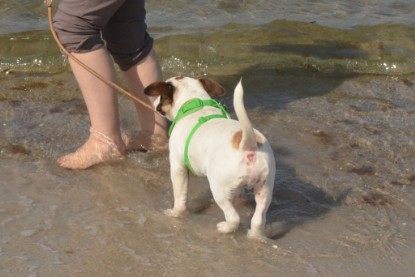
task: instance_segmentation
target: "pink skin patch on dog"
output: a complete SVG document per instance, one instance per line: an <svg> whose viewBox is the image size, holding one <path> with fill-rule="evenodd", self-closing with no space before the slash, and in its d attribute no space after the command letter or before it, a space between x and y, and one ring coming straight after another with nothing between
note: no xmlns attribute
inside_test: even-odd
<svg viewBox="0 0 415 277"><path fill-rule="evenodd" d="M252 164L256 162L256 156L255 152L251 151L249 151L244 154L244 159L247 165L248 165Z"/></svg>

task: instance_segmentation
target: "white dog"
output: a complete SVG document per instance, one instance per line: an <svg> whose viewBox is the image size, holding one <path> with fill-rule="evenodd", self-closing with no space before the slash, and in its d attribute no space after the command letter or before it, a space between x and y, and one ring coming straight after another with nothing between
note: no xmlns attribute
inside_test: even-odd
<svg viewBox="0 0 415 277"><path fill-rule="evenodd" d="M170 165L174 196L174 208L164 211L167 215L175 217L183 216L186 212L188 173L190 171L199 176L207 176L214 199L224 213L226 221L217 224L218 231L222 233L234 232L239 226L240 218L232 203L234 196L239 193L241 188L253 189L255 195L256 207L251 223L251 228L248 234L248 238L264 239L265 218L272 196L275 174L275 161L273 152L267 139L258 131L254 130L248 117L243 102L243 89L240 81L235 89L234 96L234 108L239 121L232 120L222 106L217 103L211 96L223 96L225 92L224 88L214 81L207 79L196 79L185 77L175 77L163 82L157 82L149 86L144 90L146 95L159 97L156 103L156 110L166 116L169 120L173 121L170 129L169 154Z"/></svg>

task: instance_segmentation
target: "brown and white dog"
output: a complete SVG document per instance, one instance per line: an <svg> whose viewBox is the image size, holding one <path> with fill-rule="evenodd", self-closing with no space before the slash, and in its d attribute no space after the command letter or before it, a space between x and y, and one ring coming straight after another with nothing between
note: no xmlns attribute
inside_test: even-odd
<svg viewBox="0 0 415 277"><path fill-rule="evenodd" d="M183 107L196 99L211 101L211 96L223 96L225 92L224 88L214 81L209 79L195 79L187 77L174 77L164 82L156 82L144 89L146 95L159 97L156 103L156 110L173 122L174 126L169 141L169 157L174 196L174 207L165 211L167 215L175 217L183 216L186 212L189 167L193 173L199 176L207 176L214 199L224 213L225 221L218 223L217 228L219 232L224 233L234 232L239 226L240 218L232 203L235 195L239 193L241 188L253 189L255 195L256 207L251 223L251 228L248 233L248 238L264 239L264 232L266 213L272 198L275 174L275 160L271 146L263 134L253 128L246 112L243 102L243 89L240 81L235 89L234 96L234 108L239 121L217 116L223 113L223 109L215 105L203 105L197 108L192 104L183 111ZM212 120L201 120L201 118L213 117ZM185 166L186 155L190 165Z"/></svg>

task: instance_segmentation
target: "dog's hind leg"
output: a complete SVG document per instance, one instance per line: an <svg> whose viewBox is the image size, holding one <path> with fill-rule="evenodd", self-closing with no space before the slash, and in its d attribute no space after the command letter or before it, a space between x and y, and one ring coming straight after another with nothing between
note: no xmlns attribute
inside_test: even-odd
<svg viewBox="0 0 415 277"><path fill-rule="evenodd" d="M183 166L171 166L171 178L173 186L174 202L173 209L168 209L163 212L169 216L176 217L185 216L187 209L187 203L188 181L188 173L187 169Z"/></svg>
<svg viewBox="0 0 415 277"><path fill-rule="evenodd" d="M234 196L233 192L229 190L223 190L225 187L217 184L212 184L210 179L209 181L212 190L212 194L216 202L223 212L225 217L225 221L217 223L217 230L221 233L230 233L236 231L238 227L240 222L240 218L237 212L232 203Z"/></svg>
<svg viewBox="0 0 415 277"><path fill-rule="evenodd" d="M254 214L251 220L251 228L248 232L248 238L253 239L265 240L264 231L266 220L266 213L272 199L273 182L274 178L273 176L268 176L268 180L261 182L257 183L254 187L256 206Z"/></svg>

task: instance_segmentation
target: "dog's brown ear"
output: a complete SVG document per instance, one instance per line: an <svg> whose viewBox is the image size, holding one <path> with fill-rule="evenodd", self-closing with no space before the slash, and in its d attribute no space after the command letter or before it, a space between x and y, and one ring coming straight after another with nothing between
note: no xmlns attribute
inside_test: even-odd
<svg viewBox="0 0 415 277"><path fill-rule="evenodd" d="M199 80L202 85L207 93L211 96L215 96L220 97L224 96L226 93L225 89L218 83L216 81L209 79L204 78L200 78Z"/></svg>
<svg viewBox="0 0 415 277"><path fill-rule="evenodd" d="M144 89L144 93L149 96L158 96L163 95L172 98L173 92L174 92L174 88L172 84L170 83L159 81L158 81L148 86Z"/></svg>

